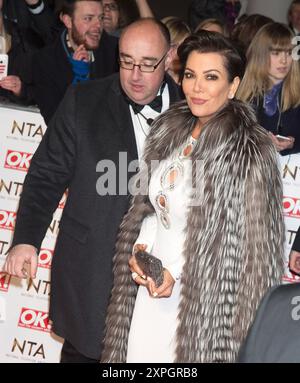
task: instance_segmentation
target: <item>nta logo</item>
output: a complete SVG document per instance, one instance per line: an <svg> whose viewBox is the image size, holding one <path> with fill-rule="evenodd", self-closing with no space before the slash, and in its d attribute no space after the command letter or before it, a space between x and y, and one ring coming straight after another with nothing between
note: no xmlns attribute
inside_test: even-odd
<svg viewBox="0 0 300 383"><path fill-rule="evenodd" d="M43 125L38 125L34 123L24 122L21 124L14 120L13 122L11 134L15 135L17 134L21 136L25 136L35 138L36 136L40 138L41 139L43 138L44 132L42 126Z"/></svg>
<svg viewBox="0 0 300 383"><path fill-rule="evenodd" d="M13 345L11 351L12 352L16 353L17 350L22 356L39 357L45 359L45 353L43 344L39 344L35 342L27 340L20 341L16 338L14 338Z"/></svg>

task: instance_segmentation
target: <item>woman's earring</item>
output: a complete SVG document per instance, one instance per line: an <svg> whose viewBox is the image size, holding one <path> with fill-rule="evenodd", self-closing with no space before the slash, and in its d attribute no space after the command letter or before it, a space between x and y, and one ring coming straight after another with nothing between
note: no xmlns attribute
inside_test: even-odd
<svg viewBox="0 0 300 383"><path fill-rule="evenodd" d="M228 97L229 99L233 99L234 97L233 93L232 95L231 93Z"/></svg>

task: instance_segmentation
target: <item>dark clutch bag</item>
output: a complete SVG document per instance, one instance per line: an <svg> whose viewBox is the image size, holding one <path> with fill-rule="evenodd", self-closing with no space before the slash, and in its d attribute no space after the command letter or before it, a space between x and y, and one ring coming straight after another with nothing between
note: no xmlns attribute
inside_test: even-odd
<svg viewBox="0 0 300 383"><path fill-rule="evenodd" d="M135 255L137 262L139 266L147 276L151 277L155 283L156 287L159 287L163 282L164 276L163 272L163 268L161 260L156 257L145 251L144 251L139 250Z"/></svg>

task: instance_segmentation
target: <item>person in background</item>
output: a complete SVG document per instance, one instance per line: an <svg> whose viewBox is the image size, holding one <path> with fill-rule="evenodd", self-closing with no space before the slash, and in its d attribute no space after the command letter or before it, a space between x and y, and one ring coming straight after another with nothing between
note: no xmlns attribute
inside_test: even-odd
<svg viewBox="0 0 300 383"><path fill-rule="evenodd" d="M61 14L61 19L65 27L59 35L54 43L47 46L34 55L33 60L33 83L32 83L34 99L39 108L44 120L48 124L64 95L67 88L71 83L75 83L92 79L104 77L118 71L118 64L117 60L118 54L118 38L110 36L103 30L103 22L104 12L101 0L85 1L87 0L65 0L62 5Z"/></svg>
<svg viewBox="0 0 300 383"><path fill-rule="evenodd" d="M300 0L293 0L290 5L289 9L288 10L288 20L289 26L293 31L295 34L296 35L300 35Z"/></svg>
<svg viewBox="0 0 300 383"><path fill-rule="evenodd" d="M32 102L32 95L28 93L22 83L30 83L32 79L31 60L33 52L39 49L51 41L51 28L54 23L54 18L53 14L45 4L40 0L9 0L0 0L0 53L8 54L8 76L4 78L0 81L0 96L8 99L13 102L22 103L26 104Z"/></svg>
<svg viewBox="0 0 300 383"><path fill-rule="evenodd" d="M208 18L210 19L206 19L199 23L194 32L196 33L200 30L202 29L204 30L218 32L224 35L224 36L228 36L228 33L227 28L225 24L219 20L214 18Z"/></svg>
<svg viewBox="0 0 300 383"><path fill-rule="evenodd" d="M140 193L135 193L130 208L121 225L114 261L114 282L107 318L102 362L134 362L155 363L182 362L186 363L205 362L233 362L255 314L259 301L268 288L280 282L283 270L283 249L284 229L282 213L282 189L276 151L268 134L258 124L252 110L248 105L233 99L244 71L242 58L228 39L216 32L200 31L185 39L177 50L182 66L182 87L186 100L173 106L155 121L148 137L140 173L135 181ZM145 250L161 260L163 267L162 284L158 287L137 263L136 254L138 250Z"/></svg>
<svg viewBox="0 0 300 383"><path fill-rule="evenodd" d="M244 77L237 93L237 97L243 101L251 103L255 109L259 123L267 130L278 152L282 155L286 155L300 152L300 131L299 127L300 115L300 68L298 60L293 60L292 53L294 46L292 40L294 36L293 32L284 24L272 22L265 25L258 31L249 47L247 54L247 59L248 63Z"/></svg>
<svg viewBox="0 0 300 383"><path fill-rule="evenodd" d="M12 246L4 267L5 271L21 278L26 278L24 267L28 265L31 279L36 276L39 250L53 214L64 192L68 188L68 197L60 223L60 229L52 261L50 305L49 317L53 322L52 330L65 339L61 357L61 362L98 362L101 354L105 315L112 284L112 261L118 229L129 204L127 182L135 171L130 164L136 166L142 155L145 138L150 128L149 124L179 98L178 87L166 73L169 62L170 37L167 28L161 23L153 19L143 19L132 24L123 31L119 41L120 72L106 78L83 82L69 88L62 102L50 123L45 135L33 157L25 180L18 210ZM116 185L116 190L106 189L108 161L116 172L117 179L111 178L109 182ZM126 182L119 186L119 176Z"/></svg>
<svg viewBox="0 0 300 383"><path fill-rule="evenodd" d="M300 363L300 338L299 334L300 324L300 282L284 285L270 289L262 301L257 312L253 323L249 331L246 339L241 347L237 361L241 363ZM290 270L300 276L300 228L299 226L292 248L290 255Z"/></svg>
<svg viewBox="0 0 300 383"><path fill-rule="evenodd" d="M206 19L213 18L217 19L225 24L227 29L230 31L235 22L240 16L246 12L247 5L248 1L246 0L192 0L188 10L189 14L188 18L190 27L194 31L199 24L201 22Z"/></svg>
<svg viewBox="0 0 300 383"><path fill-rule="evenodd" d="M161 20L167 27L170 33L171 39L171 45L172 51L171 49L172 60L168 69L168 73L173 79L179 85L180 62L177 54L177 50L179 46L184 40L187 37L191 34L190 28L188 26L183 20L177 17L172 16L168 16Z"/></svg>
<svg viewBox="0 0 300 383"><path fill-rule="evenodd" d="M233 40L237 47L239 47L245 56L247 50L252 42L254 37L261 27L269 23L271 23L274 21L272 19L266 16L258 14L252 14L243 18L238 22L234 25L230 35L231 39Z"/></svg>
<svg viewBox="0 0 300 383"><path fill-rule="evenodd" d="M119 37L120 34L123 28L139 18L154 17L153 13L149 5L147 0L102 0L103 4L104 12L104 24L103 26L105 31L110 34Z"/></svg>

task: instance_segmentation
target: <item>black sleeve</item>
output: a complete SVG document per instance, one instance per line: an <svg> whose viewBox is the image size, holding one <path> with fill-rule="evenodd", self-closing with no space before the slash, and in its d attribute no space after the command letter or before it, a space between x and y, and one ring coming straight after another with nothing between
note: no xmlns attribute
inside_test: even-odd
<svg viewBox="0 0 300 383"><path fill-rule="evenodd" d="M294 242L292 246L292 250L294 250L300 252L300 226L299 226Z"/></svg>
<svg viewBox="0 0 300 383"><path fill-rule="evenodd" d="M51 119L64 95L61 88L58 88L57 83L55 76L57 75L56 71L51 69L52 61L54 60L48 59L48 65L47 62L47 55L43 55L42 52L36 52L33 57L32 69L33 85L33 97L40 110L40 112L44 119L47 126Z"/></svg>
<svg viewBox="0 0 300 383"><path fill-rule="evenodd" d="M29 14L31 28L39 35L45 45L50 43L54 41L58 34L62 26L57 16L47 4L43 1L44 6L41 12L34 14L35 6L31 6L27 5L28 10Z"/></svg>
<svg viewBox="0 0 300 383"><path fill-rule="evenodd" d="M51 222L53 214L64 192L68 187L72 179L75 165L76 142L75 125L74 119L75 113L75 90L72 86L67 93L49 126L39 146L32 159L29 170L24 182L23 191L20 200L12 246L23 243L32 245L39 249L48 227Z"/></svg>
<svg viewBox="0 0 300 383"><path fill-rule="evenodd" d="M225 0L193 0L189 8L189 13L188 20L189 18L189 23L193 31L197 27L199 23L205 19L212 18L216 18L220 20L224 20L224 12Z"/></svg>

